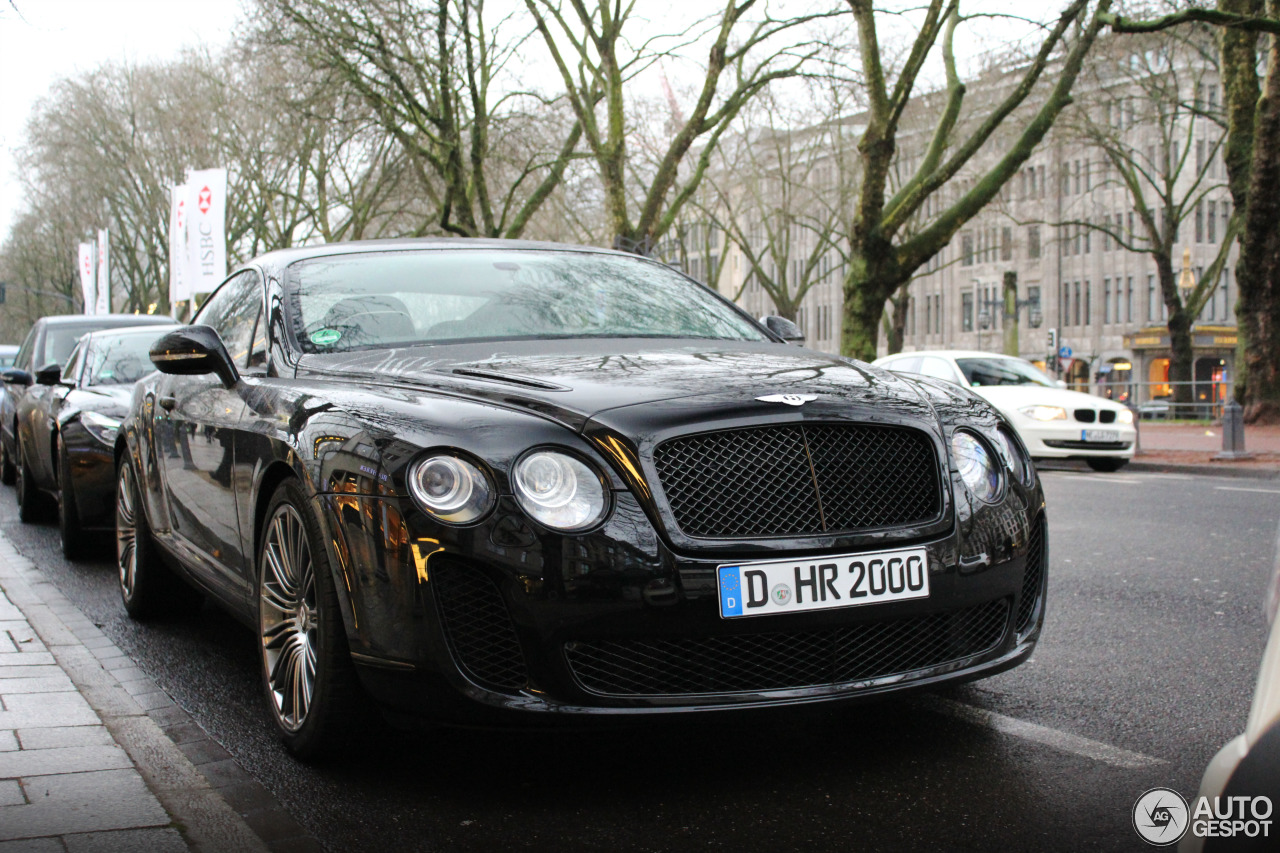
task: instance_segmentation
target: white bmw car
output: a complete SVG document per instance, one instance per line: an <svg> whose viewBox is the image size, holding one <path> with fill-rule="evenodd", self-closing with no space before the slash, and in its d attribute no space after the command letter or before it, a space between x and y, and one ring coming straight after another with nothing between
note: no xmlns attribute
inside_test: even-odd
<svg viewBox="0 0 1280 853"><path fill-rule="evenodd" d="M1082 459L1096 471L1117 471L1135 455L1136 435L1132 411L1125 406L1102 397L1064 389L1025 359L990 352L956 350L901 353L877 359L873 364L899 373L923 375L943 379L970 388L1001 411L1018 433L1032 457L1039 459Z"/></svg>

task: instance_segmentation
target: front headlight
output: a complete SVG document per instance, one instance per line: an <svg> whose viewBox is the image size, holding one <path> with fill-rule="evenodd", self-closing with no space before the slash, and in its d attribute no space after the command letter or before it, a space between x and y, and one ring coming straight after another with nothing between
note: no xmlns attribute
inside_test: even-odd
<svg viewBox="0 0 1280 853"><path fill-rule="evenodd" d="M582 530L592 525L603 515L607 505L605 487L599 475L577 458L551 450L541 450L527 454L515 466L513 480L515 495L522 508L533 518L548 527L564 531Z"/></svg>
<svg viewBox="0 0 1280 853"><path fill-rule="evenodd" d="M442 453L426 457L414 463L409 470L408 485L412 496L423 510L442 521L454 524L466 524L477 520L487 513L495 501L495 493L486 475L475 465L459 457Z"/></svg>
<svg viewBox="0 0 1280 853"><path fill-rule="evenodd" d="M1134 416L1133 411L1126 408L1117 412L1117 422L1121 424L1131 425L1134 420Z"/></svg>
<svg viewBox="0 0 1280 853"><path fill-rule="evenodd" d="M1000 472L993 453L976 435L958 430L951 439L951 449L961 478L978 500L989 503L993 502L1000 492Z"/></svg>
<svg viewBox="0 0 1280 853"><path fill-rule="evenodd" d="M108 446L113 446L115 442L121 422L120 420L95 412L86 411L81 413L80 419L86 430L97 440Z"/></svg>
<svg viewBox="0 0 1280 853"><path fill-rule="evenodd" d="M1067 413L1064 408L1053 406L1036 405L1018 409L1021 413L1035 420L1041 421L1062 420L1067 419Z"/></svg>
<svg viewBox="0 0 1280 853"><path fill-rule="evenodd" d="M1003 445L1009 468L1012 477L1019 482L1025 483L1030 480L1031 462L1024 454L1018 442L1006 428L1002 427L997 432Z"/></svg>

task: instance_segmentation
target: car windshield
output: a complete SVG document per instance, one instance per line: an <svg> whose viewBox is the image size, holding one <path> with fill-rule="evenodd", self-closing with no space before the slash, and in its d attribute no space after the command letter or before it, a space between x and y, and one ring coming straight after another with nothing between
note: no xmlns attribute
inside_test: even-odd
<svg viewBox="0 0 1280 853"><path fill-rule="evenodd" d="M956 358L957 364L971 386L1024 385L1056 387L1053 381L1033 365L1021 359L1005 358L972 358Z"/></svg>
<svg viewBox="0 0 1280 853"><path fill-rule="evenodd" d="M429 250L330 256L293 263L287 277L296 331L302 348L309 352L329 352L359 348L483 339L614 337L665 337L768 341L756 325L710 291L659 263L634 258L592 253L539 251Z"/></svg>
<svg viewBox="0 0 1280 853"><path fill-rule="evenodd" d="M149 348L161 332L150 332L105 336L98 336L93 339L82 384L86 386L131 384L155 370L149 356Z"/></svg>

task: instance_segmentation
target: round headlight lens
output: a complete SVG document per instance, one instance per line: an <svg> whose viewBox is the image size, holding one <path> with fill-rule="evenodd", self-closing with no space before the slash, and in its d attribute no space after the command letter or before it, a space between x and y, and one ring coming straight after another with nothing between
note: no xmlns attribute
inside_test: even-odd
<svg viewBox="0 0 1280 853"><path fill-rule="evenodd" d="M596 522L604 512L606 505L605 489L599 476L583 462L571 456L553 451L536 451L522 458L515 467L513 480L517 499L524 510L537 521L551 528L568 531L582 529Z"/></svg>
<svg viewBox="0 0 1280 853"><path fill-rule="evenodd" d="M493 504L494 492L483 472L473 464L455 456L441 454L427 457L415 463L410 470L408 481L410 491L416 501L426 512L448 523L464 524L477 520L485 514Z"/></svg>
<svg viewBox="0 0 1280 853"><path fill-rule="evenodd" d="M972 434L965 432L956 432L951 439L952 452L961 478L977 498L984 502L993 502L999 493L1000 483L999 470L992 453L982 441Z"/></svg>
<svg viewBox="0 0 1280 853"><path fill-rule="evenodd" d="M1021 408L1019 411L1028 417L1038 421L1067 420L1067 413L1064 408L1055 406L1037 405Z"/></svg>
<svg viewBox="0 0 1280 853"><path fill-rule="evenodd" d="M1122 424L1130 425L1133 423L1134 419L1133 411L1126 408L1117 412L1117 421Z"/></svg>

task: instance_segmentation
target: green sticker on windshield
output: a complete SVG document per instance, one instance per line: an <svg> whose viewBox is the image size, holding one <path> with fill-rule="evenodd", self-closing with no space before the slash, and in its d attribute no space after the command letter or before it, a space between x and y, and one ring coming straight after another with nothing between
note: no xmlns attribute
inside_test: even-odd
<svg viewBox="0 0 1280 853"><path fill-rule="evenodd" d="M338 329L320 329L311 335L310 341L319 346L331 346L339 341L343 334Z"/></svg>

